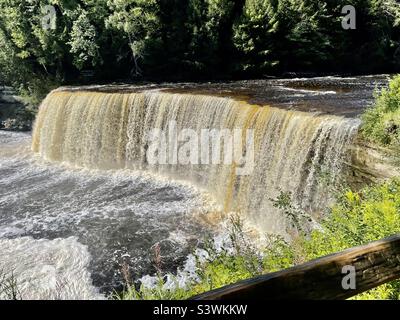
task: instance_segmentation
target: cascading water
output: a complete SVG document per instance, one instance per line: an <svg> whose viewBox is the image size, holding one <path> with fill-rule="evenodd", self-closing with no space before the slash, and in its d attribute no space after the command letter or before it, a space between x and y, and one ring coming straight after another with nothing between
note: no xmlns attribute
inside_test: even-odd
<svg viewBox="0 0 400 320"><path fill-rule="evenodd" d="M366 77L344 79L328 78L239 82L223 84L170 84L136 87L128 85L66 88L53 91L41 105L33 135L0 131L0 273L15 274L23 298L96 299L121 288L125 281L122 270L127 270L133 280L155 273L153 257L155 249L161 251L162 271L175 273L184 263L190 252L209 237L227 238L222 219L231 211L240 213L244 221L265 233L271 232L287 235L288 218L270 201L282 192L291 192L294 202L308 212L318 214L329 200L330 186L340 180L347 149L356 133L359 123L355 116L371 101L376 82L383 84L382 79ZM203 130L221 132L239 130L242 134L235 142L242 153L249 154L247 131L252 131L254 158L245 158L252 166L247 174L237 174L244 164L234 158L230 163L222 157L229 142L224 140L216 154L220 161L208 163L201 142L196 155L188 162L174 162L183 149L187 142L175 139L175 134L186 131L201 137ZM169 143L165 152L158 150L168 161L153 164L147 156L153 146L148 134L154 129L160 129ZM192 273L193 262L186 265Z"/></svg>
<svg viewBox="0 0 400 320"><path fill-rule="evenodd" d="M192 182L208 190L227 211L241 212L247 219L256 223L263 232L284 232L286 219L273 208L271 200L277 197L281 191L291 192L295 200L301 207L310 211L318 210L328 204L327 184L335 183L339 179L346 148L350 143L359 125L359 120L338 117L283 110L267 106L252 105L235 99L195 94L172 93L153 90L134 93L78 92L56 91L50 94L41 106L33 136L33 150L48 160L66 162L74 165L92 168L113 169L123 168L144 169ZM234 175L234 163L230 165L220 164L167 164L149 165L145 154L149 146L148 133L157 128L168 131L168 123L175 122L178 130L191 129L198 133L205 129L238 129L254 131L254 169L250 175Z"/></svg>

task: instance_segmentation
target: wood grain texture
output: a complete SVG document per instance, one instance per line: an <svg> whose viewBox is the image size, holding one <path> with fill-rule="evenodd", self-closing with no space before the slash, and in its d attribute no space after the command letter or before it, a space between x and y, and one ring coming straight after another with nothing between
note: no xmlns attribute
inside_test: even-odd
<svg viewBox="0 0 400 320"><path fill-rule="evenodd" d="M238 299L253 300L284 300L303 299L310 300L345 299L383 284L400 277L400 234L362 246L349 249L345 251L327 256L281 271L260 276L230 285L193 297L194 300L234 300ZM356 289L345 290L342 286L343 277L342 268L349 265L355 267L356 275Z"/></svg>

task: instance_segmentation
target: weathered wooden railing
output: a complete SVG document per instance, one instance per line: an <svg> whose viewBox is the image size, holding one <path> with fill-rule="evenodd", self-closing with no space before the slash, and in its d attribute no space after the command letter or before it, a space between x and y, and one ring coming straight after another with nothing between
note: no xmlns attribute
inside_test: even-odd
<svg viewBox="0 0 400 320"><path fill-rule="evenodd" d="M327 256L281 271L256 277L230 285L193 297L194 300L233 300L237 299L254 300L310 299L345 299L383 284L400 277L400 233L395 236ZM351 276L351 270L355 276L355 289L347 288L346 282Z"/></svg>

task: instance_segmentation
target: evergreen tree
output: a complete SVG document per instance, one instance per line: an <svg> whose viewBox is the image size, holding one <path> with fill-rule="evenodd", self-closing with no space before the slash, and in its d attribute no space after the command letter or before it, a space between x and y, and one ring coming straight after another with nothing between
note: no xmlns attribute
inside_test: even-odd
<svg viewBox="0 0 400 320"><path fill-rule="evenodd" d="M329 35L324 26L329 18L324 2L309 0L247 0L241 20L235 26L234 42L242 54L243 58L242 68L253 73L295 70L312 66L319 67L330 58L330 51L331 43Z"/></svg>
<svg viewBox="0 0 400 320"><path fill-rule="evenodd" d="M0 0L0 76L3 81L29 93L39 90L46 91L45 83L63 83L80 81L81 70L94 70L95 79L113 80L131 78L191 79L245 77L261 77L272 73L279 75L289 71L312 72L370 73L375 72L394 72L400 68L400 3L394 0L158 0ZM356 9L356 30L346 30L342 28L342 8L346 5L353 5ZM44 10L48 4L54 7L57 21L52 28L43 28Z"/></svg>
<svg viewBox="0 0 400 320"><path fill-rule="evenodd" d="M159 17L160 13L159 2L156 0L109 0L108 5L112 13L108 18L106 23L108 28L113 28L122 32L126 35L132 53L134 65L134 73L136 76L141 75L141 69L139 65L139 60L141 59L145 60L149 52L149 48L155 45L153 44L159 41L160 19Z"/></svg>
<svg viewBox="0 0 400 320"><path fill-rule="evenodd" d="M277 19L278 5L278 0L246 0L243 10L242 16L234 26L234 32L233 41L240 55L240 62L238 67L244 71L259 74L263 72L267 72L277 65L280 61L274 59L274 52L276 44L274 40L274 35L279 31L280 23Z"/></svg>

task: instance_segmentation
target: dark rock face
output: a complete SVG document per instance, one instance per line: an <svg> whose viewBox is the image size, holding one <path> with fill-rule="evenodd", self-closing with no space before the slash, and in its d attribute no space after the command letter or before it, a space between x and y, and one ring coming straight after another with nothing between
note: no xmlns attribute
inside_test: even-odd
<svg viewBox="0 0 400 320"><path fill-rule="evenodd" d="M19 97L16 96L14 91L10 87L0 86L0 129L6 130L19 131L27 131L31 130L33 119L33 115L27 111L25 106Z"/></svg>
<svg viewBox="0 0 400 320"><path fill-rule="evenodd" d="M350 186L356 190L361 188L366 185L382 182L384 180L396 177L400 177L400 168L395 165L392 152L390 150L377 146L365 141L359 137L349 149L350 155L350 161L346 164L345 173L345 179Z"/></svg>

